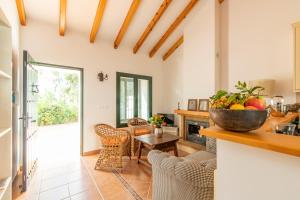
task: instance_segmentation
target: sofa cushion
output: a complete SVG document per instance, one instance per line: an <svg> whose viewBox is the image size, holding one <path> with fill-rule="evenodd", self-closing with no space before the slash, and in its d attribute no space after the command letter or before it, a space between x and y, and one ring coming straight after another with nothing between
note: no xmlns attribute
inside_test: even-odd
<svg viewBox="0 0 300 200"><path fill-rule="evenodd" d="M205 160L209 160L215 158L216 156L215 154L205 151L200 151L193 153L185 157L185 159L190 160L201 161Z"/></svg>
<svg viewBox="0 0 300 200"><path fill-rule="evenodd" d="M199 187L213 187L214 177L214 171L216 168L216 160L214 157L214 159L199 161L191 160L187 160L184 162L178 162L176 166L175 167L175 172L176 178L177 178L189 184Z"/></svg>
<svg viewBox="0 0 300 200"><path fill-rule="evenodd" d="M217 148L216 144L216 140L215 138L207 137L206 138L206 151L212 153L216 154L216 150Z"/></svg>

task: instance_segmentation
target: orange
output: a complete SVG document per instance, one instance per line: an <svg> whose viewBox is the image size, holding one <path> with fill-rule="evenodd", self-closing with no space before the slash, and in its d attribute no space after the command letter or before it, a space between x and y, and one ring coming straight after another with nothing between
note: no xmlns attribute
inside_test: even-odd
<svg viewBox="0 0 300 200"><path fill-rule="evenodd" d="M239 104L234 104L230 106L230 109L233 110L244 110L245 108L243 105Z"/></svg>

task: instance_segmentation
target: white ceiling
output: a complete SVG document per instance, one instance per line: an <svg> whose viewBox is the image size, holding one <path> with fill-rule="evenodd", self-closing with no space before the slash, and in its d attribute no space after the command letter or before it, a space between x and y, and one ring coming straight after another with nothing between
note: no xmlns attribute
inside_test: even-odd
<svg viewBox="0 0 300 200"><path fill-rule="evenodd" d="M83 32L87 38L87 42L89 42L89 36L98 4L99 0L67 0L67 29L64 37L68 37L68 32L75 31ZM112 46L125 17L132 2L132 0L107 0L107 3L102 22L96 38L96 43L101 42L101 40L107 40L111 42ZM138 9L121 43L119 49L123 46L128 46L132 49L139 38L161 4L164 0L142 0ZM59 0L24 0L24 4L28 22L26 26L30 26L30 20L37 20L49 23L56 24L58 30L59 10ZM151 49L164 33L170 25L176 18L189 2L191 0L173 0L172 2L151 33L141 48L138 53L148 53ZM173 33L155 56L159 55L161 56L180 36L183 32L184 22Z"/></svg>

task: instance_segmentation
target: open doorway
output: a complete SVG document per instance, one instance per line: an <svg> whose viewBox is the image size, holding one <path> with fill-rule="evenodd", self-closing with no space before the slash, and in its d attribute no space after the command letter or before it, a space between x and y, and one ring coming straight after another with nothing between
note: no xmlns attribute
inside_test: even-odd
<svg viewBox="0 0 300 200"><path fill-rule="evenodd" d="M48 173L49 169L58 168L62 168L62 166L73 165L69 163L80 162L80 156L83 150L83 97L83 69L42 63L36 62L26 50L23 53L24 64L23 69L23 111L21 119L23 123L22 162L22 190L24 193L32 182L37 169L42 173L43 171Z"/></svg>
<svg viewBox="0 0 300 200"><path fill-rule="evenodd" d="M82 74L82 70L77 68L64 67L56 65L52 65L40 63L35 63L34 66L38 73L38 90L37 113L37 124L39 133L37 138L37 142L39 165L40 169L55 167L55 163L62 164L78 161L82 152Z"/></svg>
<svg viewBox="0 0 300 200"><path fill-rule="evenodd" d="M35 62L28 52L24 50L23 55L23 97L22 114L23 132L22 130L23 146L22 150L23 159L22 172L14 182L13 186L14 190L13 195L15 199L72 199L103 199L83 163L81 159L83 144L83 69Z"/></svg>

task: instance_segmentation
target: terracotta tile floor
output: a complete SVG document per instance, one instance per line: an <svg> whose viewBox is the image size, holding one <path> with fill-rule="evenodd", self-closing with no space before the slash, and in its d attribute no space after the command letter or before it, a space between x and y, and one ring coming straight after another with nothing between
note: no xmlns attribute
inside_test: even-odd
<svg viewBox="0 0 300 200"><path fill-rule="evenodd" d="M34 177L30 183L27 193L20 193L18 188L19 180L14 183L14 199L21 200L58 200L62 199L91 200L102 200L103 198L92 178L90 176L79 154L80 154L79 132L78 124L68 124L64 125L61 125L45 127L40 127L39 132L38 144L39 154L38 167Z"/></svg>
<svg viewBox="0 0 300 200"><path fill-rule="evenodd" d="M151 169L143 164L137 164L137 160L135 159L130 160L124 157L123 160L124 164L124 168L120 171L120 170L113 172L109 170L106 171L102 170L94 170L94 166L98 156L94 155L90 156L83 157L84 162L85 162L88 169L95 181L97 185L105 200L131 199L135 199L131 193L130 194L130 189L133 189L138 195L141 199L146 200L151 200ZM121 179L125 180L126 184L122 183Z"/></svg>
<svg viewBox="0 0 300 200"><path fill-rule="evenodd" d="M27 192L19 196L14 198L18 200L48 200L71 199L101 200L103 199L95 184L90 176L87 171L82 161L80 159L77 161L69 162L64 164L58 167L41 170L39 169L36 174L34 178L31 182L29 188Z"/></svg>
<svg viewBox="0 0 300 200"><path fill-rule="evenodd" d="M62 199L69 200L142 200L151 200L152 189L151 182L151 168L142 164L137 164L136 157L131 160L126 157L123 158L124 168L121 170L94 170L94 168L98 155L86 156L81 158L79 155L79 140L75 139L74 134L79 126L76 123L67 125L53 126L40 130L39 150L40 154L39 166L27 192L22 194L15 190L14 195L14 199L19 200L58 200ZM180 156L186 155L186 153L179 151ZM19 183L15 183L15 189ZM144 155L143 159L146 159Z"/></svg>
<svg viewBox="0 0 300 200"><path fill-rule="evenodd" d="M123 200L129 199L133 200L137 199L150 200L152 199L152 188L151 175L152 177L151 168L143 164L137 164L137 160L135 156L131 161L126 157L123 158L123 162L124 166L122 170L115 171L94 170L94 168L98 155L84 156L82 159L87 167L88 171L91 175L95 181L102 195L105 200ZM179 156L186 156L187 153L179 150ZM136 196L129 191L134 190L139 197L135 198L133 197ZM146 160L146 156L143 156L142 159ZM122 178L125 182L125 184L121 182ZM172 152L169 153L172 154Z"/></svg>

